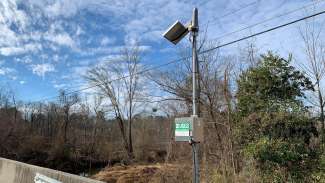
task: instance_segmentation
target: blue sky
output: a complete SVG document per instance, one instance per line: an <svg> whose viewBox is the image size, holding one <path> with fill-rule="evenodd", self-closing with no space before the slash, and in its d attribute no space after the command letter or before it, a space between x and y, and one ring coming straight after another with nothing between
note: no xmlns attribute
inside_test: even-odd
<svg viewBox="0 0 325 183"><path fill-rule="evenodd" d="M262 0L234 14L218 19L221 16L256 1L226 0L153 0L34 0L1 0L0 5L0 84L10 86L21 100L34 101L51 96L56 96L58 89L77 89L85 84L81 76L93 65L118 57L121 47L137 42L145 52L143 62L147 65L161 64L178 57L175 47L162 38L161 34L176 20L186 23L190 19L193 7L198 6L201 30L207 28L207 38L212 39L241 28L285 12L310 4L312 0ZM301 41L298 31L300 23L253 39L260 51L273 50L281 54L287 54L292 51L298 58L303 59ZM236 39L303 16L313 12L325 9L325 2L319 2L315 8L311 8L291 14L230 36L217 40L222 43ZM245 42L222 49L225 53L234 54ZM315 20L321 22L325 20L325 16L322 15ZM188 44L185 38L182 44Z"/></svg>

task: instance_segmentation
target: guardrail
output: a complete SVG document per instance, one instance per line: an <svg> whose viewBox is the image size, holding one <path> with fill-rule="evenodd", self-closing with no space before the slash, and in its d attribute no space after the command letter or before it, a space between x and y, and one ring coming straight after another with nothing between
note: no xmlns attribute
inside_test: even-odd
<svg viewBox="0 0 325 183"><path fill-rule="evenodd" d="M28 164L7 159L3 158L0 158L0 183L102 183L104 182L94 180L87 178L55 170L36 166Z"/></svg>

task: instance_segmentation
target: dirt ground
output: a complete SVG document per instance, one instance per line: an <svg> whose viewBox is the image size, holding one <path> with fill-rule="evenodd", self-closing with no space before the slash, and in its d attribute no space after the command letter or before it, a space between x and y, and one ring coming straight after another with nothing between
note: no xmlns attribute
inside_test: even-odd
<svg viewBox="0 0 325 183"><path fill-rule="evenodd" d="M108 167L92 177L92 178L109 183L148 183L146 182L155 183L174 183L191 182L191 168L184 165L166 164L154 164L152 165L142 165L120 166Z"/></svg>

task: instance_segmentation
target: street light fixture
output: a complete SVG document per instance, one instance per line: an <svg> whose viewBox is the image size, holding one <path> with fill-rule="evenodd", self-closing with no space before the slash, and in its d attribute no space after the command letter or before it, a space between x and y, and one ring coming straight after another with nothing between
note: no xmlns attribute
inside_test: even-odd
<svg viewBox="0 0 325 183"><path fill-rule="evenodd" d="M171 42L176 45L179 41L189 33L188 27L186 27L181 23L178 21L176 21L173 25L169 27L165 33L163 35L165 38Z"/></svg>
<svg viewBox="0 0 325 183"><path fill-rule="evenodd" d="M193 82L193 94L192 98L193 102L193 115L194 117L198 117L198 113L199 105L198 101L199 93L199 70L197 54L197 47L196 49L197 43L197 38L199 29L198 20L198 9L194 8L193 12L193 16L191 22L188 26L184 26L183 24L178 21L176 21L173 25L169 27L165 33L163 35L164 37L175 45L185 37L189 32L191 33L192 51L192 72L193 78L192 76Z"/></svg>

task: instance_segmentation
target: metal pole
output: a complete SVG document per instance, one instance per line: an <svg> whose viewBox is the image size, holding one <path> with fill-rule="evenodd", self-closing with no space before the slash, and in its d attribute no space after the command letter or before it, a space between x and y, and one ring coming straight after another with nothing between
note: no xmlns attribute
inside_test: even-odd
<svg viewBox="0 0 325 183"><path fill-rule="evenodd" d="M198 20L198 9L194 7L193 13L191 29L190 28L192 39L192 73L193 93L192 97L193 107L193 116L194 118L198 117L198 110L199 106L198 97L199 93L198 89L199 83L198 79L199 75L198 69L199 69L198 65L197 48L197 40L196 40L198 33L199 29ZM190 145L192 146L193 166L193 183L199 183L199 166L197 152L197 143L199 142L195 142L191 137L190 141Z"/></svg>
<svg viewBox="0 0 325 183"><path fill-rule="evenodd" d="M196 142L191 139L192 152L193 166L193 183L197 183L201 182L198 180L200 179L199 172L199 162L197 152L198 154L197 150L197 146L198 142Z"/></svg>
<svg viewBox="0 0 325 183"><path fill-rule="evenodd" d="M198 9L196 8L194 8L193 13L191 29L192 41L192 78L193 92L192 96L193 108L193 116L197 116L198 114L198 100L197 102L198 94L198 68L197 49L197 40L196 40L198 33L199 28L198 21Z"/></svg>

